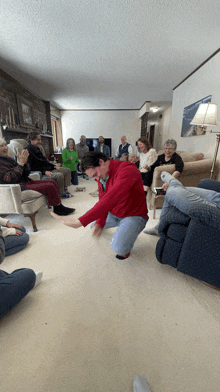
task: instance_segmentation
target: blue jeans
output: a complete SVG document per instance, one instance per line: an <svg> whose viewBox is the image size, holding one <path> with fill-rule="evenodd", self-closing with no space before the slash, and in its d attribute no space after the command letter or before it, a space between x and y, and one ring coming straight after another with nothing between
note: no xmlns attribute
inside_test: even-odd
<svg viewBox="0 0 220 392"><path fill-rule="evenodd" d="M78 185L78 180L77 171L71 171L71 181L73 185Z"/></svg>
<svg viewBox="0 0 220 392"><path fill-rule="evenodd" d="M175 207L188 216L188 211L190 206L194 203L199 203L204 207L208 205L216 208L220 208L220 193L214 191L201 188L191 187L185 187L177 181L172 180L168 187L166 195L165 195L163 207L161 212L160 221L164 215L168 212L171 206Z"/></svg>
<svg viewBox="0 0 220 392"><path fill-rule="evenodd" d="M109 212L106 221L106 223L103 229L106 229L114 227L118 227L112 238L111 244L112 248L117 254L121 255L125 255L131 251L137 238L140 233L144 228L147 222L147 220L140 216L132 216L124 218L119 218L115 216ZM91 228L94 226L95 222L92 222Z"/></svg>
<svg viewBox="0 0 220 392"><path fill-rule="evenodd" d="M8 256L16 253L25 248L29 240L29 236L26 232L25 228L24 227L19 231L22 231L22 235L19 236L15 235L9 235L4 238L5 240L5 256Z"/></svg>
<svg viewBox="0 0 220 392"><path fill-rule="evenodd" d="M15 305L21 301L35 285L36 277L35 272L30 269L25 268L19 269L14 271L10 274L4 271L0 270L0 318L6 315Z"/></svg>

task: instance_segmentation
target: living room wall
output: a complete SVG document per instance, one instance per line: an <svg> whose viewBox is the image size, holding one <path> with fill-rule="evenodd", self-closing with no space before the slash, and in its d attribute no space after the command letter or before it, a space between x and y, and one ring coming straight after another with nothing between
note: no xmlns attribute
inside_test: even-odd
<svg viewBox="0 0 220 392"><path fill-rule="evenodd" d="M214 128L209 127L205 135L185 137L181 137L182 120L184 107L189 105L209 95L212 95L211 102L218 104L218 123L220 120L220 54L219 52L208 61L173 91L172 113L171 130L168 136L175 139L177 142L179 150L203 152L206 158L213 157L215 148L216 140L216 135L208 131L212 129L216 132L220 132L220 126L212 127ZM217 158L220 159L220 150Z"/></svg>
<svg viewBox="0 0 220 392"><path fill-rule="evenodd" d="M120 139L122 135L126 135L129 143L134 147L137 140L140 137L141 121L138 116L139 110L115 110L107 111L102 110L100 111L61 111L61 115L63 138L63 143L65 146L66 139L70 137L74 138L75 142L78 143L81 135L84 135L88 138L96 138L101 135L107 138L112 138L112 152L114 154L118 146L121 142Z"/></svg>

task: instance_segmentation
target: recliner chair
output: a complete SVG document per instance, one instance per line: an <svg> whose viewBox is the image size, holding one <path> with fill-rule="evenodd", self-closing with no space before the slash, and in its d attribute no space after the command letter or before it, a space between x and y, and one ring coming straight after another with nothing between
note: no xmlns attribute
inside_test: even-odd
<svg viewBox="0 0 220 392"><path fill-rule="evenodd" d="M207 206L201 214L201 209L197 209L196 204L190 212L190 217L184 214L174 207L170 208L169 212L162 218L158 229L160 236L156 248L156 257L159 262L163 264L168 264L175 268L179 271L194 277L216 288L220 288L220 208ZM212 190L220 192L220 182L213 180L204 179L199 182L198 187Z"/></svg>

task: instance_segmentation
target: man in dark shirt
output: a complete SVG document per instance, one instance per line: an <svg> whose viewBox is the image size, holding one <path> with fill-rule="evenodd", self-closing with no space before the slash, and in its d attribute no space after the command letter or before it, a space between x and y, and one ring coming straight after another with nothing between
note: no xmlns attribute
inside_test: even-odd
<svg viewBox="0 0 220 392"><path fill-rule="evenodd" d="M165 142L164 147L164 153L158 156L157 160L155 161L153 165L144 167L149 171L146 174L146 181L148 188L149 189L152 183L153 177L154 169L159 166L167 165L171 164L175 164L175 170L172 174L173 178L178 178L183 170L184 164L180 155L175 152L177 145L176 141L173 139L169 139ZM164 183L162 188L166 191L168 187L168 184Z"/></svg>
<svg viewBox="0 0 220 392"><path fill-rule="evenodd" d="M59 191L61 197L67 198L72 196L68 191L67 187L71 184L71 170L68 168L63 168L56 166L49 162L40 149L41 141L41 135L35 131L31 131L28 136L29 142L30 143L26 148L29 153L28 162L30 166L32 171L39 171L43 174L43 179L47 179L49 178L55 180L57 183Z"/></svg>

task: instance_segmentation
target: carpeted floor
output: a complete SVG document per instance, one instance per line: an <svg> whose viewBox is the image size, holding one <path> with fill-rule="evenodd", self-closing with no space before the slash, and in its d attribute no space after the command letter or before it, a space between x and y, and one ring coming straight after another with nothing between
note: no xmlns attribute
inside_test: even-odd
<svg viewBox="0 0 220 392"><path fill-rule="evenodd" d="M115 229L109 229L98 242L91 236L89 227L75 230L65 226L50 216L48 208L41 208L37 217L38 232L33 234L29 219L20 216L20 222L26 227L30 237L30 241L26 249L16 255L7 257L1 266L3 270L10 272L17 268L28 267L36 271L44 270L43 282L34 289L6 316L0 321L1 373L1 392L131 392L133 376L140 373L147 378L152 392L219 392L220 378L219 372L220 364L220 293L204 285L197 280L178 272L170 266L163 266L155 259L155 248L158 238L141 233L129 258L124 261L117 260L110 246L110 238ZM98 199L88 194L96 190L96 184L92 179L88 181L80 179L79 186L86 186L86 192L74 193L75 197L62 202L67 206L76 207L75 217L79 217L96 203ZM149 225L153 226L159 219L153 220L151 210ZM18 222L18 217L10 220Z"/></svg>

